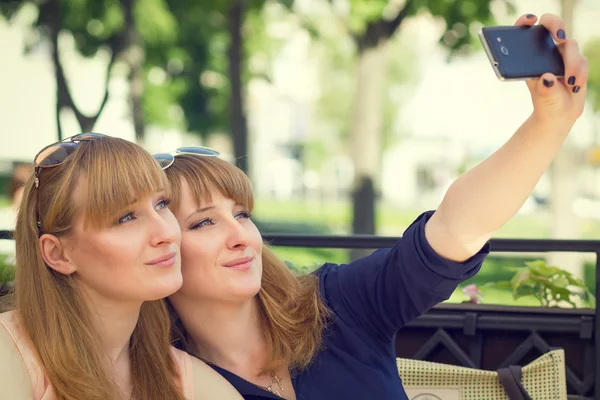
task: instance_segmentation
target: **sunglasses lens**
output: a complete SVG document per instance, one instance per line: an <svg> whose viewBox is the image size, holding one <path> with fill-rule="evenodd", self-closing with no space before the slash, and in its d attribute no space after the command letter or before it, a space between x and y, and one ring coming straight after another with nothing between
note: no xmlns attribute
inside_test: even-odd
<svg viewBox="0 0 600 400"><path fill-rule="evenodd" d="M205 156L218 156L221 154L217 151L209 148L203 147L184 147L177 149L177 153L193 154Z"/></svg>
<svg viewBox="0 0 600 400"><path fill-rule="evenodd" d="M105 136L104 134L96 133L84 133L73 136L69 139L72 141L88 141L96 139Z"/></svg>
<svg viewBox="0 0 600 400"><path fill-rule="evenodd" d="M167 168L173 164L174 160L174 156L170 154L154 154L153 156L155 160L157 160L163 170Z"/></svg>
<svg viewBox="0 0 600 400"><path fill-rule="evenodd" d="M77 147L77 143L65 143L61 142L61 143L54 144L47 147L38 153L34 161L34 165L37 167L47 167L56 165L60 164L65 161L66 158L74 152Z"/></svg>

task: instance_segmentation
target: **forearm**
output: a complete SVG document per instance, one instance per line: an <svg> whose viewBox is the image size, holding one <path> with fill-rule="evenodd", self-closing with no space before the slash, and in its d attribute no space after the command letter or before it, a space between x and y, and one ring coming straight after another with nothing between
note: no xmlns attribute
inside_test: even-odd
<svg viewBox="0 0 600 400"><path fill-rule="evenodd" d="M450 187L438 209L426 227L426 236L432 247L441 255L454 260L464 260L477 252L485 242L519 210L560 149L569 132L572 125L566 122L561 125L540 122L531 116L517 131L504 146L478 165L458 178Z"/></svg>

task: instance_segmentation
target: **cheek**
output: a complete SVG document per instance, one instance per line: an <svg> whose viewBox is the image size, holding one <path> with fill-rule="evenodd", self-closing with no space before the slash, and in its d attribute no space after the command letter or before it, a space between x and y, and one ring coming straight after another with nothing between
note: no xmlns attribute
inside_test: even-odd
<svg viewBox="0 0 600 400"><path fill-rule="evenodd" d="M74 255L73 260L76 264L80 272L92 279L111 276L118 280L128 276L133 271L131 267L139 262L135 250L135 246L131 241L123 240L107 240L107 238L90 238L87 240L82 240L78 242Z"/></svg>
<svg viewBox="0 0 600 400"><path fill-rule="evenodd" d="M85 261L90 261L104 264L108 262L112 264L120 258L119 255L122 251L118 243L116 244L109 241L102 240L102 238L90 238L90 240L80 241L77 244L77 252L85 263Z"/></svg>
<svg viewBox="0 0 600 400"><path fill-rule="evenodd" d="M254 231L252 237L251 244L252 242L252 247L256 250L257 254L261 254L262 250L263 242L262 237L260 233L256 227L254 225Z"/></svg>
<svg viewBox="0 0 600 400"><path fill-rule="evenodd" d="M202 252L201 249L198 249L191 237L187 234L182 236L181 244L180 245L180 249L182 260L183 265L192 263L195 259L202 256Z"/></svg>
<svg viewBox="0 0 600 400"><path fill-rule="evenodd" d="M165 220L167 223L169 227L175 235L175 240L177 244L181 244L182 235L180 226L176 218L170 210L167 210L168 212L166 216L165 215Z"/></svg>
<svg viewBox="0 0 600 400"><path fill-rule="evenodd" d="M181 250L182 272L184 279L191 279L195 280L199 277L205 276L209 271L211 266L214 265L215 253L210 246L210 241L206 240L198 235L193 235L191 232L183 235L181 243Z"/></svg>

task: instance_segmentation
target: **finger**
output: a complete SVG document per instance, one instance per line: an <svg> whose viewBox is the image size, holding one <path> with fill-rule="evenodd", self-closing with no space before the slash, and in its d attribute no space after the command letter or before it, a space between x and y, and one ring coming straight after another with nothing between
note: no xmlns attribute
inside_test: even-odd
<svg viewBox="0 0 600 400"><path fill-rule="evenodd" d="M539 21L540 25L543 25L552 35L557 42L562 43L566 38L566 31L564 23L561 18L553 14L543 14Z"/></svg>
<svg viewBox="0 0 600 400"><path fill-rule="evenodd" d="M556 90L560 83L555 75L548 73L544 73L535 83L535 90L541 98L551 98L553 94ZM530 83L532 84L535 82L533 81Z"/></svg>
<svg viewBox="0 0 600 400"><path fill-rule="evenodd" d="M589 67L588 66L588 59L582 56L579 62L579 73L577 74L575 83L571 90L574 93L578 93L585 97L585 90L587 86L588 72Z"/></svg>
<svg viewBox="0 0 600 400"><path fill-rule="evenodd" d="M581 76L582 59L583 58L580 52L579 47L577 42L573 40L566 40L561 44L559 44L558 48L562 56L565 69L565 74L564 81L572 91L576 85L580 87L583 83L585 78ZM579 89L575 89L576 92Z"/></svg>
<svg viewBox="0 0 600 400"><path fill-rule="evenodd" d="M534 25L537 21L537 16L533 14L524 14L518 18L514 25L517 26L530 26Z"/></svg>

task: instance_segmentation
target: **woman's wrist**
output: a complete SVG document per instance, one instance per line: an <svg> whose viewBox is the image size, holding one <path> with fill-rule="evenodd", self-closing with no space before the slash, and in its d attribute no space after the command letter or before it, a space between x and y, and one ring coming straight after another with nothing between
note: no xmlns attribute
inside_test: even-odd
<svg viewBox="0 0 600 400"><path fill-rule="evenodd" d="M563 140L568 136L575 122L564 116L557 115L553 116L541 115L534 111L524 124L528 131L532 131L536 134L542 134L549 137L555 138L557 137Z"/></svg>

